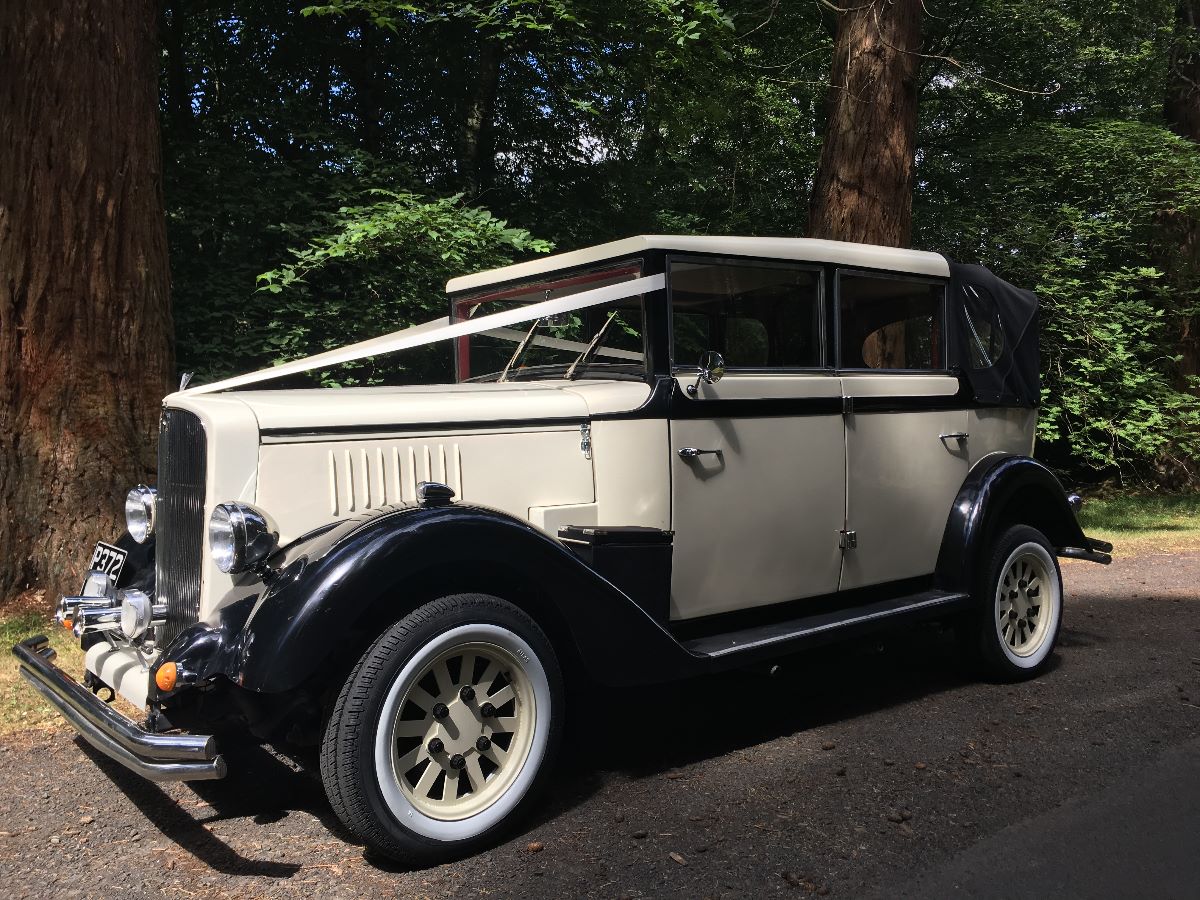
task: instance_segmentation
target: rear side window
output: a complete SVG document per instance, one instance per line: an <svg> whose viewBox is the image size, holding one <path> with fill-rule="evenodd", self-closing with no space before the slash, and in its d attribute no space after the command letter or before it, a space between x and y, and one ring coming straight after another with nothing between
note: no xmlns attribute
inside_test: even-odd
<svg viewBox="0 0 1200 900"><path fill-rule="evenodd" d="M935 370L945 368L944 316L945 287L941 284L895 277L839 273L838 292L839 366L848 369L902 370Z"/></svg>
<svg viewBox="0 0 1200 900"><path fill-rule="evenodd" d="M995 300L987 289L981 286L969 283L963 285L961 291L963 304L962 313L966 329L966 342L968 346L968 358L973 369L984 369L992 367L999 360L1004 348L1004 337Z"/></svg>
<svg viewBox="0 0 1200 900"><path fill-rule="evenodd" d="M672 310L673 364L685 367L695 366L704 351L714 350L722 354L729 368L813 368L821 366L821 276L819 271L785 264L699 260L672 261L669 270Z"/></svg>

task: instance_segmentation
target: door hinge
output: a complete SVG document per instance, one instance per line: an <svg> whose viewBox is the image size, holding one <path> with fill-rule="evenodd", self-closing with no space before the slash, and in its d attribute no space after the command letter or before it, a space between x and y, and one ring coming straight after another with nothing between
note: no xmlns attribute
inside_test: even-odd
<svg viewBox="0 0 1200 900"><path fill-rule="evenodd" d="M847 415L853 413L854 409L854 398L851 396L842 396L842 414Z"/></svg>
<svg viewBox="0 0 1200 900"><path fill-rule="evenodd" d="M857 535L856 531L842 529L840 533L841 537L840 544L841 549L845 550L850 549L855 549L857 546Z"/></svg>
<svg viewBox="0 0 1200 900"><path fill-rule="evenodd" d="M580 425L580 432L581 436L580 449L586 459L590 460L592 457L591 424L585 422Z"/></svg>

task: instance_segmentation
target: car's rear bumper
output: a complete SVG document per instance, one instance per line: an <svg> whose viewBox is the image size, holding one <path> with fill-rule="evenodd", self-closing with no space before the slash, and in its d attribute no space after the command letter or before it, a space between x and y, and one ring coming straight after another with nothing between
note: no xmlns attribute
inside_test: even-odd
<svg viewBox="0 0 1200 900"><path fill-rule="evenodd" d="M11 650L20 662L20 672L68 721L94 747L138 774L154 781L206 780L223 778L227 771L224 759L217 751L215 740L212 736L151 733L123 716L93 693L70 677L53 663L55 653L45 636L40 635L22 640Z"/></svg>
<svg viewBox="0 0 1200 900"><path fill-rule="evenodd" d="M1111 553L1114 546L1110 543L1097 539L1084 537L1088 544L1088 548L1079 548L1067 547L1058 549L1058 555L1066 558L1090 561L1106 565L1110 564L1112 560Z"/></svg>

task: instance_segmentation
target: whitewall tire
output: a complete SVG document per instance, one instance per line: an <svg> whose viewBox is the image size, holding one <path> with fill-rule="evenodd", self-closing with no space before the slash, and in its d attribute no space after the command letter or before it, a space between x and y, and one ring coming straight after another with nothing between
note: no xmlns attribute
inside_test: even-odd
<svg viewBox="0 0 1200 900"><path fill-rule="evenodd" d="M536 623L517 607L492 596L462 593L425 604L388 629L362 657L344 685L327 723L321 756L323 781L333 808L347 827L376 851L407 863L428 864L479 850L514 822L546 779L561 730L563 693L561 672L551 644Z"/></svg>
<svg viewBox="0 0 1200 900"><path fill-rule="evenodd" d="M1005 530L986 559L975 594L976 612L964 636L989 676L1006 682L1035 677L1046 668L1056 645L1062 621L1063 589L1060 570L1051 545L1042 533L1028 526L1018 525Z"/></svg>

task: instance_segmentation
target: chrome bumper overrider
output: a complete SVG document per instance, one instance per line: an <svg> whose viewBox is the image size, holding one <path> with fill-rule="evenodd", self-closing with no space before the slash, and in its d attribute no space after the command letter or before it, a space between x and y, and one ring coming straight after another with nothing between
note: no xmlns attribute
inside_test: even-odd
<svg viewBox="0 0 1200 900"><path fill-rule="evenodd" d="M136 773L154 781L209 780L223 778L227 772L225 761L217 751L215 739L211 736L155 734L147 731L125 717L52 663L55 653L45 636L40 635L22 640L12 651L20 662L20 672L67 720L92 746Z"/></svg>

